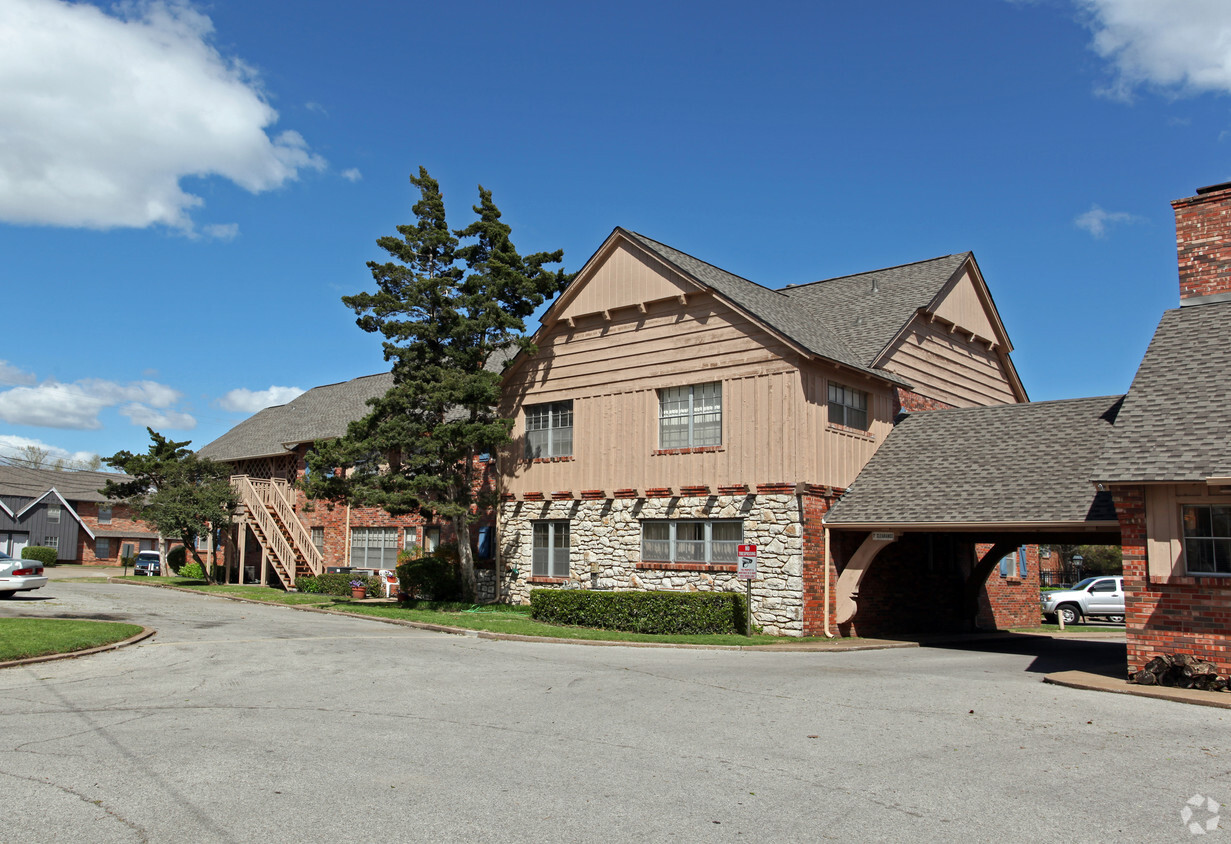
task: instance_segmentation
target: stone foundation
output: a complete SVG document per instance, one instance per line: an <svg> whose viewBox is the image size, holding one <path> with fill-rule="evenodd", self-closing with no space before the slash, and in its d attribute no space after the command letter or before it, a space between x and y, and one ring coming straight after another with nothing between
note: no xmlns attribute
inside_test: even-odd
<svg viewBox="0 0 1231 844"><path fill-rule="evenodd" d="M514 603L528 603L532 588L593 588L615 590L745 591L745 582L738 579L736 564L671 564L641 560L641 519L740 519L743 524L743 543L758 545L758 572L753 584L752 612L754 623L771 635L803 635L803 515L799 496L792 494L750 494L730 495L504 502L499 511L501 597ZM545 519L570 522L570 575L566 579L532 577L532 524Z"/></svg>

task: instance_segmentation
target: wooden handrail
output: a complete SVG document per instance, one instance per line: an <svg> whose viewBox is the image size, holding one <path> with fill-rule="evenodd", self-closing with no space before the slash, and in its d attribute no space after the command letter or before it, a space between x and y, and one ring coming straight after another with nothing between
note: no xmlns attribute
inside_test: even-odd
<svg viewBox="0 0 1231 844"><path fill-rule="evenodd" d="M272 516L266 508L264 499L251 478L241 475L231 477L231 482L247 512L248 518L255 522L264 534L269 545L268 550L279 560L286 571L290 586L294 586L296 573L296 559L294 551Z"/></svg>
<svg viewBox="0 0 1231 844"><path fill-rule="evenodd" d="M247 476L236 476L246 479L263 503L272 506L278 518L290 534L287 538L294 549L301 554L313 574L319 576L324 572L324 559L311 540L310 534L295 513L291 499L291 488L287 481L279 479L267 480L253 479Z"/></svg>

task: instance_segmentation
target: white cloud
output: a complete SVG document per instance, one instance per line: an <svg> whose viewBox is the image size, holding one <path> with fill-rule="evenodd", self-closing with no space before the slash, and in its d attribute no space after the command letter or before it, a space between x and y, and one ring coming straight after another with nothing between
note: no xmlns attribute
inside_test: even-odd
<svg viewBox="0 0 1231 844"><path fill-rule="evenodd" d="M341 176L348 181L352 182L356 182L362 179L362 173L356 168L349 168L342 171Z"/></svg>
<svg viewBox="0 0 1231 844"><path fill-rule="evenodd" d="M103 428L98 416L103 409L128 403L166 409L177 403L183 394L168 386L148 380L125 384L99 379L87 379L71 383L46 381L36 386L19 386L0 392L0 420L13 424L66 429L95 430ZM168 412L166 419L182 423L192 418L184 414ZM170 427L186 427L179 424Z"/></svg>
<svg viewBox="0 0 1231 844"><path fill-rule="evenodd" d="M305 391L297 387L272 386L266 390L254 391L241 388L230 391L219 400L219 405L226 410L234 412L254 413L267 407L284 404L289 402Z"/></svg>
<svg viewBox="0 0 1231 844"><path fill-rule="evenodd" d="M238 224L232 223L228 224L214 224L203 226L202 229L203 234L207 237L219 240L228 241L235 239L239 233L239 229Z"/></svg>
<svg viewBox="0 0 1231 844"><path fill-rule="evenodd" d="M1092 49L1112 64L1115 77L1103 93L1116 98L1128 99L1136 87L1146 85L1186 96L1208 92L1231 93L1231 2L1219 0L1077 0L1077 4L1088 16L1087 24L1093 34Z"/></svg>
<svg viewBox="0 0 1231 844"><path fill-rule="evenodd" d="M189 414L173 411L159 411L139 403L131 403L118 411L130 420L133 425L150 428L160 431L167 429L182 430L190 430L196 427L196 419Z"/></svg>
<svg viewBox="0 0 1231 844"><path fill-rule="evenodd" d="M35 375L24 371L4 360L0 360L0 385L28 385L36 383L37 379Z"/></svg>
<svg viewBox="0 0 1231 844"><path fill-rule="evenodd" d="M0 4L0 126L4 126L0 154L0 220L12 223L95 228L167 226L192 234L191 210L203 204L201 198L182 190L181 178L219 175L254 193L275 188L297 177L299 170L326 166L297 133L283 132L272 139L266 130L278 120L252 71L239 60L221 55L211 42L212 22L182 0L135 0L117 5L114 17L91 4L44 0L3 0Z"/></svg>
<svg viewBox="0 0 1231 844"><path fill-rule="evenodd" d="M1144 218L1127 212L1109 212L1094 203L1090 209L1074 219L1074 223L1077 227L1087 231L1096 238L1103 238L1111 226L1121 224L1134 224L1144 222Z"/></svg>
<svg viewBox="0 0 1231 844"><path fill-rule="evenodd" d="M0 435L0 457L20 457L25 447L32 447L47 451L49 462L53 462L58 459L78 464L87 463L96 455L92 452L84 451L70 452L65 449L48 444L40 440L13 435Z"/></svg>

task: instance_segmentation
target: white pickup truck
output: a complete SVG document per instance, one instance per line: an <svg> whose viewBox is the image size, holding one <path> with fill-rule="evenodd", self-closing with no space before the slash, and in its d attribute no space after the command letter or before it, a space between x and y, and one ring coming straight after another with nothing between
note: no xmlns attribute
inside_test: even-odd
<svg viewBox="0 0 1231 844"><path fill-rule="evenodd" d="M1043 615L1049 618L1055 616L1063 618L1065 624L1079 623L1085 617L1101 617L1113 622L1123 622L1125 617L1125 603L1122 576L1097 576L1084 579L1068 589L1041 593L1041 607Z"/></svg>

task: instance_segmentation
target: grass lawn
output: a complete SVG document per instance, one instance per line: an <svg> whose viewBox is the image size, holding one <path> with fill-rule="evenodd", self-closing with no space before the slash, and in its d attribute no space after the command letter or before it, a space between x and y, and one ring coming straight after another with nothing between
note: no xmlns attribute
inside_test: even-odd
<svg viewBox="0 0 1231 844"><path fill-rule="evenodd" d="M2 618L0 622L0 661L20 659L50 654L67 653L108 644L126 639L141 632L142 627L137 625L98 621L53 619Z"/></svg>
<svg viewBox="0 0 1231 844"><path fill-rule="evenodd" d="M1091 624L1067 624L1064 632L1112 632L1123 633L1125 630L1124 626L1098 626ZM1055 633L1060 631L1059 623L1049 623L1045 622L1036 627L1028 628L1013 628L1011 632L1028 633Z"/></svg>
<svg viewBox="0 0 1231 844"><path fill-rule="evenodd" d="M656 635L553 625L533 620L529 615L530 607L501 605L476 606L456 603L435 604L431 602L417 602L412 608L403 608L391 603L377 604L351 602L350 598L304 593L287 593L277 588L252 585L213 585L185 578L140 576L123 578L138 583L169 585L215 594L221 594L274 603L312 606L379 617L508 634L584 640L714 645L794 645L827 639L761 635L749 637L733 634L693 635Z"/></svg>

